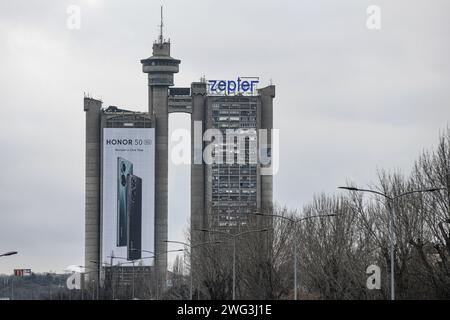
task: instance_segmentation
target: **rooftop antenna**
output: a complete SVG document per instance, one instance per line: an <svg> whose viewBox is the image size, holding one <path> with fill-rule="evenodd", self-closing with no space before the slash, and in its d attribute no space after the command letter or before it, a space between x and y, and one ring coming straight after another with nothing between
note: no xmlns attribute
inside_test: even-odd
<svg viewBox="0 0 450 320"><path fill-rule="evenodd" d="M160 30L159 41L161 45L163 42L163 6L161 6L161 19Z"/></svg>

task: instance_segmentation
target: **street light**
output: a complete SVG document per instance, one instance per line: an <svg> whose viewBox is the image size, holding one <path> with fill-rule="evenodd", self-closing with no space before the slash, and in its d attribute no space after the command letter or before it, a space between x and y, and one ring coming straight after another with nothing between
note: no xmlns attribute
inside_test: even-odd
<svg viewBox="0 0 450 320"><path fill-rule="evenodd" d="M205 242L192 245L185 242L177 241L164 240L164 242L169 243L174 243L181 244L187 246L191 249L190 258L190 300L192 300L193 282L193 277L192 258L192 249L204 245L212 244L216 244L221 243L221 241L209 242Z"/></svg>
<svg viewBox="0 0 450 320"><path fill-rule="evenodd" d="M296 219L290 217L274 214L265 214L261 213L257 212L259 213L252 213L255 215L269 217L274 217L283 219L288 220L291 224L295 225L298 223L302 222L302 221L314 218L320 218L336 216L338 214L334 213L324 214L307 216L302 218ZM297 269L297 242L294 238L294 300L297 300L297 291L298 286L297 275L298 274Z"/></svg>
<svg viewBox="0 0 450 320"><path fill-rule="evenodd" d="M17 251L9 251L11 252L7 252L3 254L0 254L0 257L9 256L14 255L18 253Z"/></svg>
<svg viewBox="0 0 450 320"><path fill-rule="evenodd" d="M95 282L96 290L96 296L97 300L99 300L100 282L100 269L101 263L98 262L100 261L89 260L89 262L94 264L98 265L98 268L94 268L84 267L84 268L93 270L95 270L87 273L95 273L97 279L95 280L91 280ZM108 265L110 264L104 262L103 264ZM82 267L84 266L79 266Z"/></svg>
<svg viewBox="0 0 450 320"><path fill-rule="evenodd" d="M79 273L83 274L81 290L82 298L80 299L84 300L84 289L85 279L84 275L93 273L97 273L97 271L96 269L80 265L78 265L78 267L85 270L88 269L92 270L93 271L87 271L89 272L83 271ZM92 286L93 290L92 291L92 300L94 300L95 295L95 291L96 291L94 286ZM98 284L97 286L97 301L98 299ZM96 283L95 282L94 280L91 280L91 284L92 282ZM92 260L91 262L93 262Z"/></svg>
<svg viewBox="0 0 450 320"><path fill-rule="evenodd" d="M408 195L417 193L434 192L446 189L444 188L429 188L425 189L408 191L398 195L394 196L390 196L384 193L374 190L366 189L362 189L354 187L338 187L338 189L342 189L350 191L359 192L366 192L376 194L382 196L388 200L389 218L389 228L390 250L390 282L391 300L395 300L395 278L394 271L395 267L394 260L394 244L396 240L395 238L394 221L394 206L393 202L399 198Z"/></svg>
<svg viewBox="0 0 450 320"><path fill-rule="evenodd" d="M262 232L266 232L270 229L266 228L265 229L251 230L235 234L227 233L229 232L215 230L201 229L199 231L211 233L216 233L223 234L233 239L233 289L232 293L233 295L232 299L235 300L235 290L236 270L236 238L243 235L253 233Z"/></svg>
<svg viewBox="0 0 450 320"><path fill-rule="evenodd" d="M112 267L112 264L105 262L101 262L93 260L89 260L89 262L94 264L98 265L98 269L96 274L97 278L96 284L97 290L97 300L99 300L100 283L100 279L101 267L103 265ZM112 273L112 268L111 271ZM112 289L114 290L113 287ZM114 297L113 298L114 300Z"/></svg>
<svg viewBox="0 0 450 320"><path fill-rule="evenodd" d="M145 250L141 249L132 248L129 250L134 251L149 253L155 255L155 252L149 250Z"/></svg>
<svg viewBox="0 0 450 320"><path fill-rule="evenodd" d="M133 301L135 297L135 261L138 260L149 259L154 258L154 256L148 257L143 257L139 259L129 261L128 258L114 256L113 258L122 260L126 260L128 262L119 263L118 266L121 266L125 264L132 263L132 297ZM122 278L123 276L123 268L122 270ZM136 249L131 249L134 250ZM112 256L107 256L110 257Z"/></svg>
<svg viewBox="0 0 450 320"><path fill-rule="evenodd" d="M166 254L172 252L179 252L184 251L184 249L170 250L163 252L158 253L154 253L153 251L141 249L131 248L132 251L137 251L141 252L150 253L154 255L150 257L145 257L141 259L148 259L155 258L160 255ZM155 280L155 284L156 288L155 292L156 296L156 300L158 297L158 276L156 270L156 260L154 266ZM133 275L134 273L134 262L133 264ZM133 281L134 283L134 275L133 277ZM133 288L134 288L134 284L133 283Z"/></svg>

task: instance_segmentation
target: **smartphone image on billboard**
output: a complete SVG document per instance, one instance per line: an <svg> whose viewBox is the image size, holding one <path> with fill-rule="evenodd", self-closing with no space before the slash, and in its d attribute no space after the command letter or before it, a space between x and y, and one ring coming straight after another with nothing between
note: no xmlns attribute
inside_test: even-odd
<svg viewBox="0 0 450 320"><path fill-rule="evenodd" d="M117 226L117 230L116 245L119 247L127 246L127 199L128 181L128 177L133 174L133 166L132 162L118 156L117 161Z"/></svg>
<svg viewBox="0 0 450 320"><path fill-rule="evenodd" d="M140 177L130 174L128 177L127 186L128 184L127 197L127 215L128 213L127 222L128 226L127 235L127 258L129 261L141 259L141 252L142 222L142 180Z"/></svg>

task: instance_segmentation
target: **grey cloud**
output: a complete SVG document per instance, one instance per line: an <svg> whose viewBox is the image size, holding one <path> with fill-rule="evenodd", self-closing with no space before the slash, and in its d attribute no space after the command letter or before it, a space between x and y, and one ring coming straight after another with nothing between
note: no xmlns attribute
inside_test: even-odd
<svg viewBox="0 0 450 320"><path fill-rule="evenodd" d="M181 59L180 73L175 76L176 85L185 86L202 76L228 78L243 75L260 76L263 85L272 79L278 88L275 103L275 127L280 128L281 168L275 179L275 200L292 207L300 207L318 191L333 192L348 179L364 185L375 178L377 167L398 168L407 172L420 151L435 144L439 130L448 126L450 94L448 90L450 82L448 1L401 0L397 1L376 0L382 11L382 30L369 32L365 26L367 6L373 1L350 0L256 1L164 1L166 34L172 40L172 56ZM0 2L0 104L2 111L0 130L2 180L0 184L0 250L18 249L21 254L1 261L0 272L10 273L15 266L30 267L39 271L63 269L66 265L83 263L84 179L84 117L81 98L84 91L103 98L105 105L129 106L135 110L145 110L147 103L146 81L139 60L150 55L159 22L159 1L120 0L86 1L19 1ZM170 236L181 240L189 212L188 184L189 167L170 167ZM79 4L82 9L82 29L71 32L65 28L66 9L69 4ZM172 126L189 126L186 118L173 118Z"/></svg>

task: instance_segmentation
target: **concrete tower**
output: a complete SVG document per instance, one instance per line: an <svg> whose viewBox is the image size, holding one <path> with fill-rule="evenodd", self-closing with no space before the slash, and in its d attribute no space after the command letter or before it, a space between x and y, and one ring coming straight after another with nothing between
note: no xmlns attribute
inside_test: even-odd
<svg viewBox="0 0 450 320"><path fill-rule="evenodd" d="M84 97L84 111L86 112L85 161L86 168L85 171L85 259L85 265L88 270L98 270L99 264L94 262L99 262L100 238L100 191L101 169L100 152L101 154L101 134L100 127L102 111L101 112L102 102L88 97ZM98 272L92 272L88 274L89 280L94 280L98 286Z"/></svg>
<svg viewBox="0 0 450 320"><path fill-rule="evenodd" d="M267 130L267 147L269 151L269 154L273 155L272 150L272 142L271 131L273 128L273 100L275 97L275 86L271 85L266 87L259 90L261 102L260 128ZM260 189L261 197L260 204L262 208L267 208L272 206L273 196L273 175L260 175ZM263 167L267 167L265 164Z"/></svg>
<svg viewBox="0 0 450 320"><path fill-rule="evenodd" d="M155 132L156 138L155 151L155 251L156 257L155 264L158 274L158 287L164 287L165 283L165 276L167 268L167 254L161 254L167 251L167 243L163 240L167 240L168 232L168 90L169 86L173 86L173 74L178 73L179 69L180 60L175 59L170 56L170 41L166 41L163 37L163 31L162 8L161 9L161 17L160 34L158 40L153 43L153 55L146 59L141 60L143 67L143 72L148 74L149 114L155 119Z"/></svg>
<svg viewBox="0 0 450 320"><path fill-rule="evenodd" d="M190 219L191 227L191 243L194 244L204 242L205 233L196 231L207 226L207 217L205 213L205 167L203 163L203 136L204 128L207 93L207 87L206 82L195 82L191 84L192 107L191 120L191 187L191 215ZM194 136L198 133L198 137Z"/></svg>
<svg viewBox="0 0 450 320"><path fill-rule="evenodd" d="M250 154L255 154L259 150L251 150L249 145L234 146L236 156L240 153L246 157L246 163L242 164L235 163L207 164L203 162L202 155L204 144L200 135L208 129L217 129L221 131L224 138L223 147L226 143L227 130L239 132L245 135L252 131L259 132L260 129L265 129L267 134L267 141L258 135L257 143L265 143L261 147L271 159L272 149L271 132L273 128L273 100L275 96L275 86L271 85L263 88L251 95L220 95L207 93L207 82L194 82L191 87L192 102L191 131L191 230L191 239L195 242L204 241L197 230L204 228L221 228L227 230L245 228L252 217L248 215L257 210L266 210L272 206L273 192L273 176L269 174L270 164L262 163L249 163ZM219 155L224 156L223 151Z"/></svg>

